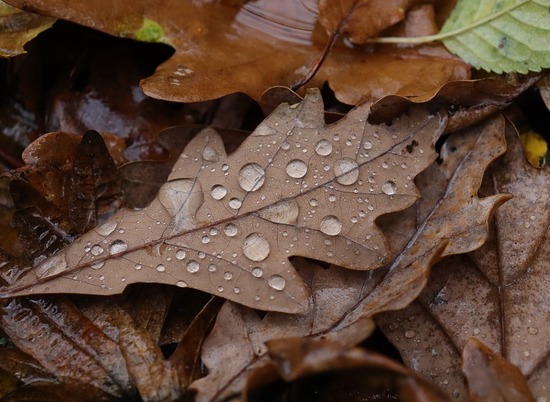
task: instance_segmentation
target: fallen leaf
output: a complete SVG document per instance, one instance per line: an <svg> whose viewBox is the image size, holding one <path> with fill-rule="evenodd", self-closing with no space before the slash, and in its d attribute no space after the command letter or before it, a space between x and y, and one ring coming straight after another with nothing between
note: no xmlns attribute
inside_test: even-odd
<svg viewBox="0 0 550 402"><path fill-rule="evenodd" d="M492 351L480 341L475 338L470 338L466 344L463 353L463 371L468 383L469 395L470 401L477 402L507 401L514 402L535 402L525 379L520 370L505 359Z"/></svg>
<svg viewBox="0 0 550 402"><path fill-rule="evenodd" d="M318 14L317 3L288 0L275 4L267 0L235 4L224 2L171 1L160 4L146 0L119 3L115 10L106 2L67 5L64 1L36 1L8 0L11 4L28 10L69 20L115 35L171 44L176 50L174 56L157 68L154 76L144 79L141 84L146 94L156 98L182 102L194 102L218 98L231 93L242 92L257 100L267 88L275 85L300 86L314 73L316 79L309 86L320 86L328 80L340 101L352 104L396 93L405 96L431 96L443 84L450 81L469 78L469 67L439 45L407 49L391 48L374 52L343 46L332 47L330 43L340 32L331 32L329 37L317 27ZM353 16L353 9L349 7L342 10L342 22ZM397 4L392 4L397 8L387 12L393 22L393 15L402 14ZM425 76L425 80L416 80L417 76ZM324 63L327 47L330 51ZM358 82L363 92L358 94Z"/></svg>
<svg viewBox="0 0 550 402"><path fill-rule="evenodd" d="M43 31L51 27L55 20L54 18L39 15L22 11L7 4L0 0L0 57L11 57L25 52L24 47L25 44Z"/></svg>
<svg viewBox="0 0 550 402"><path fill-rule="evenodd" d="M138 282L155 282L199 289L260 309L295 312L307 309L307 291L287 259L293 255L317 258L353 269L372 269L383 265L389 258L384 238L373 223L376 217L409 206L418 196L411 179L436 158L432 144L444 128L445 118L416 109L395 119L391 126L367 124L368 105L360 106L334 125L325 126L320 92L314 91L299 105L283 105L259 126L240 148L228 157L223 148L220 137L211 129L205 130L191 141L177 162L170 177L153 202L141 211L122 210L108 221L80 238L61 252L44 261L29 275L5 290L3 297L34 293L73 293L110 294L121 292L127 284Z"/></svg>
<svg viewBox="0 0 550 402"><path fill-rule="evenodd" d="M467 400L460 368L460 353L470 336L475 336L492 349L518 367L525 376L535 398L548 396L549 363L547 358L550 347L548 315L545 311L549 295L547 265L549 248L548 231L550 219L548 169L535 169L525 162L517 133L509 126L507 132L508 152L489 171L488 182L484 192L509 192L515 197L496 212L490 238L484 246L467 257L457 257L440 264L434 268L430 283L416 302L402 311L383 318L380 322L385 333L400 350L403 359L417 370L430 376L459 400ZM471 145L458 141L447 145L450 153L461 154L470 152ZM434 358L429 354L422 356L422 351L432 351Z"/></svg>

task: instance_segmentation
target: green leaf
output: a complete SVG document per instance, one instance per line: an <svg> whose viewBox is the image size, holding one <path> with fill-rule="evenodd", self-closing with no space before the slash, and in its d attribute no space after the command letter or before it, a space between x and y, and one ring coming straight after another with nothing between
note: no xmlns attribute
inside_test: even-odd
<svg viewBox="0 0 550 402"><path fill-rule="evenodd" d="M550 0L460 0L442 28L440 34L445 45L450 51L477 68L498 73L520 72L524 74L530 71L539 71L543 68L550 67Z"/></svg>

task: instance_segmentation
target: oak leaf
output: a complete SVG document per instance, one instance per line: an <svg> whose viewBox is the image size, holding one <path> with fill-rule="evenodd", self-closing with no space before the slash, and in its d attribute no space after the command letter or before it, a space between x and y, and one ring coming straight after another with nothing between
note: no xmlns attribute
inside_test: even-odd
<svg viewBox="0 0 550 402"><path fill-rule="evenodd" d="M343 32L336 30L327 34L317 27L318 13L316 2L286 0L275 3L268 0L249 2L202 2L173 0L161 3L148 0L118 2L116 8L111 7L111 2L104 0L92 3L35 0L31 1L9 0L10 4L42 14L54 16L92 27L114 35L170 44L177 52L168 60L158 67L154 75L142 81L144 92L152 97L181 102L195 102L217 98L231 93L242 92L256 99L268 88L275 85L300 86L315 74L315 79L309 86L322 86L327 80L340 100L350 104L377 99L385 95L398 93L404 96L430 96L445 82L470 78L469 66L453 56L440 44L407 49L391 47L372 52L339 44L333 47L331 43ZM396 1L391 9L385 10L390 22L402 19L403 12ZM349 1L342 10L341 21L346 20L356 12ZM432 13L422 11L431 20L426 26L434 26Z"/></svg>
<svg viewBox="0 0 550 402"><path fill-rule="evenodd" d="M353 269L372 269L383 265L389 257L385 240L373 222L377 216L408 207L419 197L411 179L436 159L432 144L443 130L446 119L440 115L414 110L395 119L391 125L372 125L367 122L368 104L358 107L337 123L325 127L323 120L323 106L319 91L313 91L300 105L283 105L261 124L238 150L227 157L219 136L211 129L204 130L188 145L176 163L168 180L149 207L139 211L122 210L105 223L84 235L61 252L40 263L33 272L3 292L4 297L34 293L72 293L109 294L121 292L127 284L137 282L156 282L200 289L260 309L296 312L307 308L307 291L287 259L293 255L317 258Z"/></svg>
<svg viewBox="0 0 550 402"><path fill-rule="evenodd" d="M519 368L524 375L535 398L548 396L547 380L549 375L548 349L550 350L548 316L545 311L549 299L547 262L550 243L548 233L550 218L548 169L534 169L524 159L520 142L514 129L507 127L508 153L489 170L488 181L483 193L506 191L515 197L496 212L489 240L482 248L466 256L452 258L434 268L430 283L417 301L403 310L383 317L380 322L385 333L400 350L404 360L409 363L413 361L417 371L430 375L459 400L467 400L460 368L461 352L469 337L474 336ZM471 141L463 139L447 144L448 155L470 152ZM425 350L433 351L435 358L419 356Z"/></svg>

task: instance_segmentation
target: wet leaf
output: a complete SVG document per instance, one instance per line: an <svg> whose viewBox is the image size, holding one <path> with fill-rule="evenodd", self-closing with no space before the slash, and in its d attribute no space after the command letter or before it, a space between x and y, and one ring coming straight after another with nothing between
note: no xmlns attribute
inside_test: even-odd
<svg viewBox="0 0 550 402"><path fill-rule="evenodd" d="M548 351L550 347L548 317L545 311L548 300L548 251L549 204L548 169L534 169L525 162L517 134L510 126L507 131L508 151L489 172L487 185L483 193L508 192L515 196L495 213L491 235L485 246L465 257L455 257L435 267L429 285L416 302L402 311L387 317L381 322L385 333L400 350L403 359L422 373L428 374L459 400L467 400L460 368L461 351L470 336L475 336L492 349L518 367L525 376L535 398L548 396ZM449 144L450 155L468 153L472 148L468 141L457 141Z"/></svg>
<svg viewBox="0 0 550 402"><path fill-rule="evenodd" d="M417 192L411 179L435 159L432 143L444 128L445 118L420 110L413 110L395 119L391 125L371 125L366 122L368 106L359 107L335 124L327 126L322 122L323 108L319 92L312 92L300 105L283 105L259 126L238 150L228 157L217 133L211 129L205 130L191 141L175 165L171 175L153 202L141 211L122 211L54 256L41 263L33 272L6 291L3 296L59 292L106 294L121 292L127 284L137 282L155 282L195 288L261 309L291 312L304 311L307 307L307 291L287 259L293 255L317 258L353 269L372 269L383 265L389 258L385 240L373 222L377 216L407 207L417 199Z"/></svg>
<svg viewBox="0 0 550 402"><path fill-rule="evenodd" d="M317 3L313 1L286 0L275 4L267 0L244 3L179 1L156 3L145 0L119 3L115 11L111 9L109 1L83 4L38 0L31 1L9 0L11 4L41 13L66 19L116 35L168 43L176 49L174 56L160 66L152 77L146 78L141 84L146 94L156 98L184 102L204 101L240 91L256 99L268 88L275 85L300 86L316 69L320 62L321 66L310 86L322 86L327 80L342 102L353 104L395 93L405 96L431 96L443 84L450 81L469 78L469 67L439 45L405 49L393 47L374 52L338 45L331 49L324 64L323 60L327 45L342 32L334 31L328 35L317 27L318 17ZM350 2L344 2L341 13L334 17L332 12L322 12L332 20L351 21L344 28L348 31L356 28L364 13L355 14ZM395 20L394 16L403 15L399 2L392 2L384 26ZM332 30L336 24L332 22L327 27ZM426 80L416 80L417 76L424 76Z"/></svg>
<svg viewBox="0 0 550 402"><path fill-rule="evenodd" d="M492 351L480 341L475 338L470 338L466 344L463 354L463 371L468 383L469 395L470 400L476 402L498 401L531 402L535 401L530 391L526 381L520 370L505 359Z"/></svg>
<svg viewBox="0 0 550 402"><path fill-rule="evenodd" d="M55 22L54 18L39 15L22 11L0 1L0 57L11 57L25 52L24 45L41 32L49 28Z"/></svg>

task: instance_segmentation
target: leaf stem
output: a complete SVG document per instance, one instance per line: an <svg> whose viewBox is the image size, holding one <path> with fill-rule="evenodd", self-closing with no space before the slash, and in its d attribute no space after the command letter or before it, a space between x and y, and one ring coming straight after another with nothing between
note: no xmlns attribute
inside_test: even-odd
<svg viewBox="0 0 550 402"><path fill-rule="evenodd" d="M459 35L465 32L478 27L486 23L498 18L527 3L533 0L521 0L520 2L476 22L470 25L452 31L430 35L414 37L382 37L369 39L366 43L400 44L423 44L445 39Z"/></svg>

